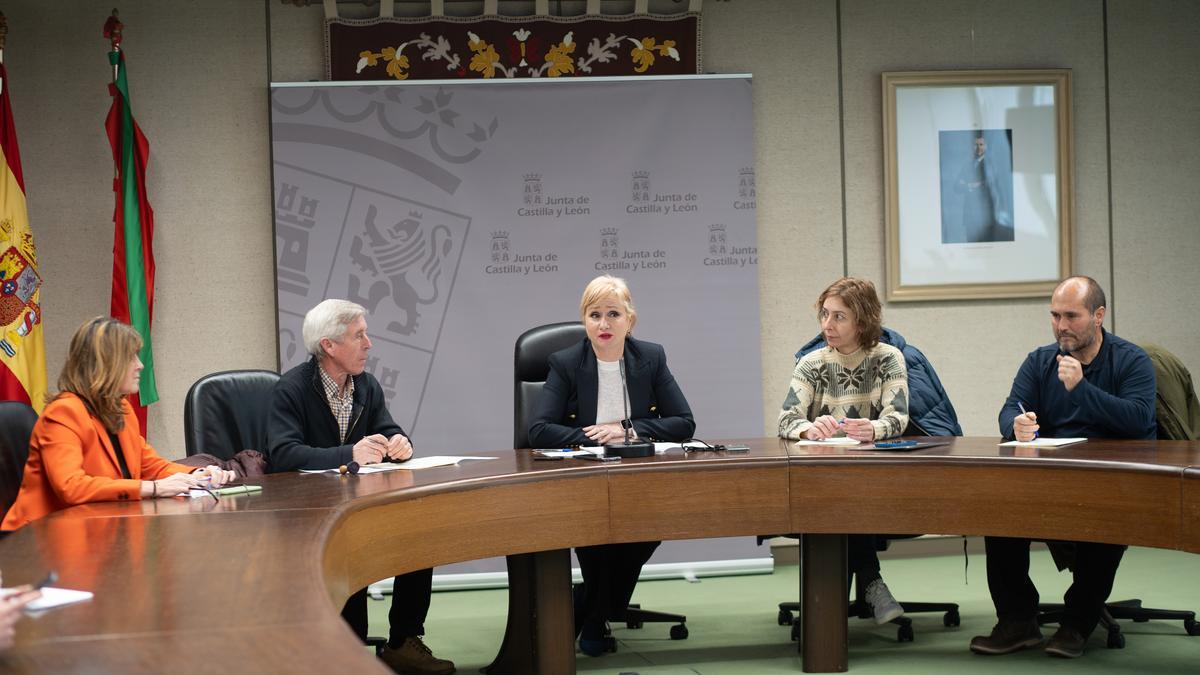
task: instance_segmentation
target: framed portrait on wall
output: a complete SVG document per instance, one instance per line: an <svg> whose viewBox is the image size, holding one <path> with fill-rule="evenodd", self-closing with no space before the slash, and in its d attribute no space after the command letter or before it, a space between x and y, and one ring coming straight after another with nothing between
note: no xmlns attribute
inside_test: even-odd
<svg viewBox="0 0 1200 675"><path fill-rule="evenodd" d="M1049 296L1058 280L1070 274L1070 239L1072 216L1071 70L1040 70L892 72L882 74L887 284L888 301L1002 298Z"/></svg>

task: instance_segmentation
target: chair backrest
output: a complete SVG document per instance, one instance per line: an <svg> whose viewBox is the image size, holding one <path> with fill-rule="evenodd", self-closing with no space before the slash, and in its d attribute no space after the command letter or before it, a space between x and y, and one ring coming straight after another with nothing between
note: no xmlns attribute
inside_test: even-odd
<svg viewBox="0 0 1200 675"><path fill-rule="evenodd" d="M16 499L23 477L32 431L38 418L37 413L29 405L18 402L0 402L0 519L2 519Z"/></svg>
<svg viewBox="0 0 1200 675"><path fill-rule="evenodd" d="M549 324L533 328L520 335L515 343L514 358L514 448L529 447L528 426L535 409L538 397L545 383L549 370L548 359L551 354L576 344L586 337L586 330L579 321Z"/></svg>
<svg viewBox="0 0 1200 675"><path fill-rule="evenodd" d="M1156 413L1158 437L1162 439L1187 440L1200 440L1200 403L1195 392L1191 375L1181 360L1169 351L1156 345L1142 345L1154 366L1156 378Z"/></svg>
<svg viewBox="0 0 1200 675"><path fill-rule="evenodd" d="M196 381L187 393L184 404L185 443L187 456L206 453L228 461L241 450L252 449L265 453L266 436L272 389L280 376L271 370L235 370L209 374Z"/></svg>

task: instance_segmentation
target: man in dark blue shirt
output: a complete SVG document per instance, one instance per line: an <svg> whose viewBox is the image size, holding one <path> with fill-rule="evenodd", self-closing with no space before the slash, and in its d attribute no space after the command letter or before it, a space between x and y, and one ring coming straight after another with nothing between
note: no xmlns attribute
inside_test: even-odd
<svg viewBox="0 0 1200 675"><path fill-rule="evenodd" d="M1085 276L1067 278L1056 287L1051 302L1051 321L1056 343L1033 350L1021 366L999 416L999 427L1006 440L1031 441L1040 434L1050 438L1081 437L1155 439L1155 375L1151 361L1142 349L1105 331L1102 326L1106 310L1105 294L1096 281ZM969 647L978 654L1002 654L1040 645L1044 641L1037 622L1038 592L1029 577L1029 538L985 537L988 583L999 621L990 635L974 637ZM1081 655L1087 638L1096 627L1126 546L1076 541L1073 583L1064 596L1065 610L1061 626L1044 648L1049 655L1073 658Z"/></svg>

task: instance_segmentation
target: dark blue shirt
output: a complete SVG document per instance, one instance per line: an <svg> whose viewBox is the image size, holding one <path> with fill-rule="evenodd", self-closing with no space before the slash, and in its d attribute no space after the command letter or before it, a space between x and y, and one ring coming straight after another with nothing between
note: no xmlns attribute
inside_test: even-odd
<svg viewBox="0 0 1200 675"><path fill-rule="evenodd" d="M1155 373L1150 359L1142 348L1102 330L1103 343L1095 359L1082 367L1083 378L1070 393L1058 378L1057 356L1061 353L1057 344L1041 347L1029 354L1016 375L1010 393L999 414L999 430L1007 441L1013 438L1013 419L1020 414L1019 401L1027 411L1036 413L1040 436L1051 438L1085 437L1090 438L1137 438L1152 439L1156 437L1155 401L1156 391Z"/></svg>

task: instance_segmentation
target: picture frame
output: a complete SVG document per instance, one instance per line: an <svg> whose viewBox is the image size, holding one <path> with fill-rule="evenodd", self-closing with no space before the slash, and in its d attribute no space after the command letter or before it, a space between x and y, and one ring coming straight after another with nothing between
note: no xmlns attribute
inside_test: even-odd
<svg viewBox="0 0 1200 675"><path fill-rule="evenodd" d="M885 188L886 293L887 301L911 301L1041 297L1049 296L1059 280L1071 274L1071 236L1073 217L1071 70L1066 69L888 72L882 73Z"/></svg>

